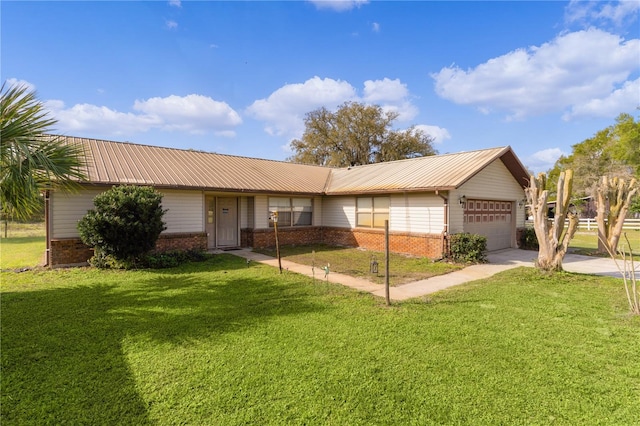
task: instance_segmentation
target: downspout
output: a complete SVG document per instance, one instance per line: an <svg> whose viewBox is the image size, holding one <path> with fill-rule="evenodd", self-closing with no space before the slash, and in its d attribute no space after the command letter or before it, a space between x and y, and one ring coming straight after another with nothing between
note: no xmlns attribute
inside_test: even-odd
<svg viewBox="0 0 640 426"><path fill-rule="evenodd" d="M443 255L448 254L448 249L446 243L447 238L448 234L449 218L449 213L448 198L443 195L437 190L434 192L443 199L444 205L443 204L444 212L444 226L443 230L441 234L441 251Z"/></svg>
<svg viewBox="0 0 640 426"><path fill-rule="evenodd" d="M50 193L49 189L44 191L45 227L46 242L45 259L45 266L51 266L51 233L50 202Z"/></svg>

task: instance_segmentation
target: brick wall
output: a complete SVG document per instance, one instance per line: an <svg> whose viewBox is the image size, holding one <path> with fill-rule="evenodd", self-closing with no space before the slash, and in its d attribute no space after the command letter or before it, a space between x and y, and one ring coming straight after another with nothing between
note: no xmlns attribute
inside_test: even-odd
<svg viewBox="0 0 640 426"><path fill-rule="evenodd" d="M291 228L279 228L278 233L280 245L296 245L317 243L353 247L360 247L377 251L384 251L384 231L376 229L355 229L324 227L295 227ZM397 232L390 232L390 251L393 252L433 258L441 258L443 251L443 245L442 236L438 234L417 234ZM242 246L260 248L275 247L275 233L273 229L244 229L242 233Z"/></svg>
<svg viewBox="0 0 640 426"><path fill-rule="evenodd" d="M80 239L71 238L69 239L52 239L50 243L51 244L50 257L50 266L54 267L86 264L89 259L93 256L93 250L82 243ZM185 250L207 250L207 238L206 233L181 233L179 234L162 234L159 238L156 244L156 251Z"/></svg>
<svg viewBox="0 0 640 426"><path fill-rule="evenodd" d="M207 250L207 237L206 233L174 233L172 234L161 234L156 244L155 251L161 252L175 250Z"/></svg>
<svg viewBox="0 0 640 426"><path fill-rule="evenodd" d="M292 227L278 228L278 237L280 245L295 245L321 243L323 242L322 234L323 228L319 227ZM262 248L275 246L275 232L273 228L265 229L247 230L251 237L246 240L250 239L253 243L250 247Z"/></svg>
<svg viewBox="0 0 640 426"><path fill-rule="evenodd" d="M69 239L52 239L50 242L50 266L62 266L86 264L89 258L93 257L93 250L82 243L80 239L71 238Z"/></svg>
<svg viewBox="0 0 640 426"><path fill-rule="evenodd" d="M442 236L438 234L420 234L390 231L389 238L389 250L392 252L432 258L441 258L443 251L443 245ZM331 228L325 227L323 230L323 242L327 244L331 244L365 248L370 250L379 251L384 251L385 238L383 230L375 229L357 229Z"/></svg>

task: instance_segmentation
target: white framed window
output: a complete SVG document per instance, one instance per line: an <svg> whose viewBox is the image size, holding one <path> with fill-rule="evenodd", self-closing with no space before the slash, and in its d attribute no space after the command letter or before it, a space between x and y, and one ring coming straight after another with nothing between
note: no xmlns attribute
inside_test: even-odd
<svg viewBox="0 0 640 426"><path fill-rule="evenodd" d="M356 201L356 225L359 227L380 228L384 228L385 220L389 220L389 211L390 201L389 197L358 197Z"/></svg>
<svg viewBox="0 0 640 426"><path fill-rule="evenodd" d="M277 197L269 197L269 201L268 206L269 212L278 212L278 226L282 227L299 226L312 226L313 199L309 198ZM269 227L275 226L270 216L269 223Z"/></svg>

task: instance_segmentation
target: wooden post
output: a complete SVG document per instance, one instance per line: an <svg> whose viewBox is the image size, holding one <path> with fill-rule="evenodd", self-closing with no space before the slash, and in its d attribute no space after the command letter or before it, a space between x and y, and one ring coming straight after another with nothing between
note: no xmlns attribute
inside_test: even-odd
<svg viewBox="0 0 640 426"><path fill-rule="evenodd" d="M386 302L387 306L390 306L390 300L389 279L390 274L389 271L389 263L390 265L389 256L389 221L385 219L385 292Z"/></svg>
<svg viewBox="0 0 640 426"><path fill-rule="evenodd" d="M282 274L281 256L280 253L278 237L278 230L277 226L278 220L278 212L276 211L277 212L273 212L273 219L275 235L276 251L278 262L279 269L279 273Z"/></svg>

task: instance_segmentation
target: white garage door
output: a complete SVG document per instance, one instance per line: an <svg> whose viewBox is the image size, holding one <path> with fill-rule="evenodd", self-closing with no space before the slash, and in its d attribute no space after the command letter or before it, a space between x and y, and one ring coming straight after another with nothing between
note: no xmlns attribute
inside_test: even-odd
<svg viewBox="0 0 640 426"><path fill-rule="evenodd" d="M475 234L483 235L487 237L487 250L492 251L511 247L512 235L512 202L495 200L468 199L464 211L464 231Z"/></svg>

